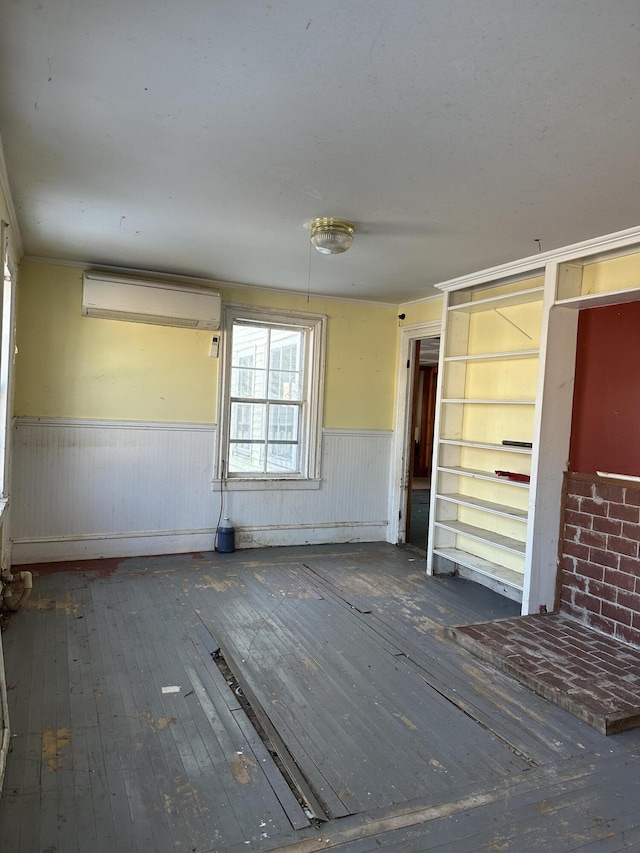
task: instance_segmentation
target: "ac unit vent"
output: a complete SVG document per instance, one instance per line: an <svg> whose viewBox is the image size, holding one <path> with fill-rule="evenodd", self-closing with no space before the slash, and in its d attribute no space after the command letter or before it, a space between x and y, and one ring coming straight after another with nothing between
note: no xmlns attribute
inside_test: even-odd
<svg viewBox="0 0 640 853"><path fill-rule="evenodd" d="M172 283L114 277L106 274L85 272L83 279L83 291L82 312L85 316L178 327L211 330L219 330L220 322L221 302L219 293L204 286L181 285Z"/></svg>

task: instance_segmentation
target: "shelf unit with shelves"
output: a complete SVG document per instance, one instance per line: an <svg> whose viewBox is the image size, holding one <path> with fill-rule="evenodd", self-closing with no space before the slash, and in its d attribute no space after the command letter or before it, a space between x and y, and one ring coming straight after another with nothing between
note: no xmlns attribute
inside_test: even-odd
<svg viewBox="0 0 640 853"><path fill-rule="evenodd" d="M549 611L555 607L563 476L570 456L578 319L582 310L640 300L640 227L607 235L468 274L435 286L444 296L427 557L427 572L457 572L522 602L522 613ZM530 482L506 481L495 473L500 469L524 475ZM532 445L522 448L501 445L505 440ZM404 443L397 463L400 470L407 457ZM404 380L404 361L399 361L399 388Z"/></svg>
<svg viewBox="0 0 640 853"><path fill-rule="evenodd" d="M515 600L522 600L526 567L529 485L523 478L530 478L537 393L544 282L540 276L513 281L497 282L451 291L445 294L445 325L436 433L428 571L438 573L453 570L493 588ZM506 471L522 476L523 481L505 479L495 472ZM521 442L521 446L503 444L504 440Z"/></svg>

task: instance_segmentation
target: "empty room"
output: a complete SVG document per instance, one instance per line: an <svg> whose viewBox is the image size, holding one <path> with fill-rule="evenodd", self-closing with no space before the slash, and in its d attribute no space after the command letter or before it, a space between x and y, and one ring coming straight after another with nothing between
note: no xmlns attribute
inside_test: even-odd
<svg viewBox="0 0 640 853"><path fill-rule="evenodd" d="M313 851L611 851L640 848L640 371L640 8L636 2L470 0L336 3L71 0L43 3L4 0L0 42L0 241L4 274L0 315L0 849L19 853Z"/></svg>

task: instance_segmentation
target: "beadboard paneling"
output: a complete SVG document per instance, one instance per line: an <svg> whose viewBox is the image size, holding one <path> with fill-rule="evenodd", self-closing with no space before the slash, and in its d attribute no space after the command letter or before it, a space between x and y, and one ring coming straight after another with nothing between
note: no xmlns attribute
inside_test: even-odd
<svg viewBox="0 0 640 853"><path fill-rule="evenodd" d="M11 530L14 563L188 551L212 548L221 502L237 529L237 547L329 542L385 540L386 533L391 433L380 431L326 430L323 434L322 481L318 490L288 490L222 491L211 484L217 432L214 425L203 425L18 418L15 429Z"/></svg>

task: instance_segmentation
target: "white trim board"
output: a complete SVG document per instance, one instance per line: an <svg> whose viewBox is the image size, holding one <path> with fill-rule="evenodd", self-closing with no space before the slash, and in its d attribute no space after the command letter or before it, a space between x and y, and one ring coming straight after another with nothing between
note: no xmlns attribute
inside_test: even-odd
<svg viewBox="0 0 640 853"><path fill-rule="evenodd" d="M336 436L359 437L367 438L370 437L389 437L393 435L393 430L366 429L334 428L323 428L322 434L328 436Z"/></svg>
<svg viewBox="0 0 640 853"><path fill-rule="evenodd" d="M13 419L13 424L59 427L65 426L104 429L104 428L123 429L149 429L216 432L218 425L214 423L199 423L125 420L105 420L89 418L50 417L19 416ZM330 428L322 427L322 434L329 436L370 437L388 437L393 434L393 430L351 428L346 427Z"/></svg>
<svg viewBox="0 0 640 853"><path fill-rule="evenodd" d="M84 418L60 418L21 416L14 418L14 425L33 425L45 427L63 427L109 429L146 429L215 432L217 428L217 424L172 422L160 422L125 420L107 420Z"/></svg>
<svg viewBox="0 0 640 853"><path fill-rule="evenodd" d="M4 147L0 135L0 187L4 196L8 214L10 229L9 241L13 244L18 262L22 259L24 250L14 204L13 202L4 152Z"/></svg>
<svg viewBox="0 0 640 853"><path fill-rule="evenodd" d="M411 419L411 410L415 365L413 344L417 340L441 335L442 325L441 319L428 322L401 327L398 342L397 364L398 368L395 412L396 412L391 461L389 500L389 520L387 540L394 544L404 544L406 535L406 514L408 483L408 473ZM443 356L441 347L440 361Z"/></svg>
<svg viewBox="0 0 640 853"><path fill-rule="evenodd" d="M16 540L13 544L13 565L19 565L44 562L63 562L73 560L108 559L214 551L215 529L208 530L141 532L120 535L61 537ZM237 527L235 539L236 549L242 550L260 547L278 547L357 542L386 541L387 521L347 522L274 526Z"/></svg>

